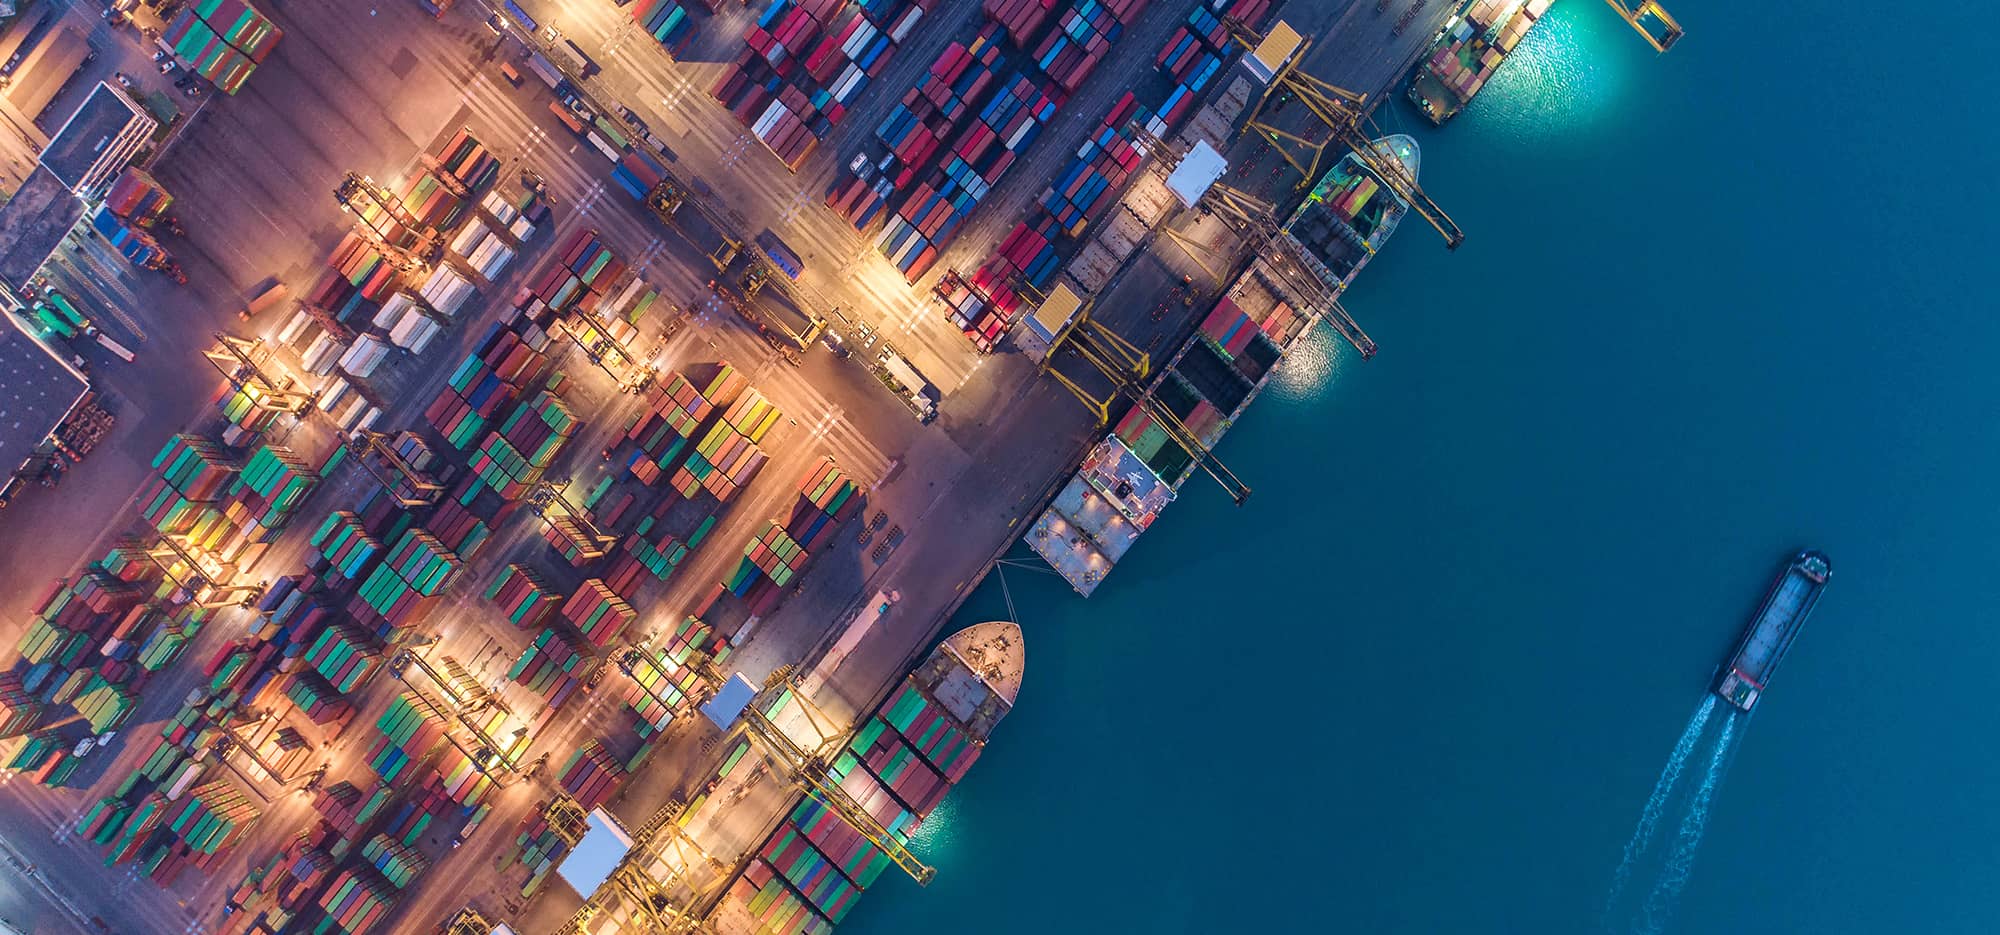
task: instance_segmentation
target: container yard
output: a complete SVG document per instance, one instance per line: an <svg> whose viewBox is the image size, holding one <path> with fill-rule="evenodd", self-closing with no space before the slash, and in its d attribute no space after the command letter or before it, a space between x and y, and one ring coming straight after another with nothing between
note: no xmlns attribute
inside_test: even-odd
<svg viewBox="0 0 2000 935"><path fill-rule="evenodd" d="M1156 406L1107 423L1089 460L1036 521L1050 448L1021 418L1067 426L1025 382L1014 352L1053 345L1128 270L1174 202L1162 179L1196 136L1222 149L1256 91L1225 22L1264 20L1265 0L1219 0L1173 10L1139 0L993 1L947 10L925 0L773 0L740 9L669 0L549 13L540 2L502 4L485 24L462 3L403 4L370 17L409 31L407 55L354 56L353 72L451 88L385 116L324 162L338 205L314 192L310 230L236 251L177 231L173 217L220 216L186 168L124 171L87 220L130 266L166 265L188 239L231 281L214 360L223 385L147 467L132 537L66 574L0 675L0 755L43 791L86 793L74 831L167 896L202 893L199 930L229 933L428 931L456 912L534 932L597 913L598 931L657 929L632 893L647 873L661 892L652 912L688 910L719 932L827 932L885 872L930 873L907 850L1016 701L1023 666L1018 625L983 623L940 643L926 630L983 570L975 554L1032 526L1088 555L1056 568L1087 593L1199 467L1171 423L1213 448L1312 319L1247 275L1153 356ZM323 49L315 10L204 0L169 16L162 39L183 66L235 95L262 65L259 90L213 103L215 121L282 99ZM1389 196L1355 167L1313 195L1373 249L1395 225ZM579 865L596 828L661 857L591 878ZM78 334L108 319L51 289L36 314ZM97 776L84 736L139 758L128 781ZM666 854L698 852L704 897L665 875ZM1000 432L1016 475L995 481L975 453ZM977 497L1004 488L1020 514L989 523ZM723 109L737 143L720 161L706 149ZM997 390L991 425L953 407ZM1301 241L1340 236L1315 214L1293 224ZM468 35L492 47L484 58L438 52ZM282 238L311 246L302 262L266 258ZM823 765L806 771L786 743L824 747ZM942 531L929 504L979 520ZM419 125L435 134L414 154L399 135ZM246 205L288 186L243 184ZM660 93L627 94L635 70Z"/></svg>

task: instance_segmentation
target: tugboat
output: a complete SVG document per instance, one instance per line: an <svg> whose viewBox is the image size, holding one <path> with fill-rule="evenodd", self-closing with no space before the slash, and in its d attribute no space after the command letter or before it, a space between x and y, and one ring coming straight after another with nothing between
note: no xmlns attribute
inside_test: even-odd
<svg viewBox="0 0 2000 935"><path fill-rule="evenodd" d="M1809 550L1798 553L1783 569L1757 611L1731 658L1719 668L1713 690L1723 699L1746 713L1750 712L1828 583L1831 562L1820 552Z"/></svg>

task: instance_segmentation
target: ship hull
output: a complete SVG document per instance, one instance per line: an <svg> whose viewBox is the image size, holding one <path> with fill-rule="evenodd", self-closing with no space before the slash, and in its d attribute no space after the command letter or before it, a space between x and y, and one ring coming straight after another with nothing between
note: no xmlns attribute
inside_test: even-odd
<svg viewBox="0 0 2000 935"><path fill-rule="evenodd" d="M1732 655L1719 668L1712 688L1719 697L1746 713L1752 711L1830 579L1830 563L1822 553L1804 550L1791 559L1777 577L1750 622Z"/></svg>

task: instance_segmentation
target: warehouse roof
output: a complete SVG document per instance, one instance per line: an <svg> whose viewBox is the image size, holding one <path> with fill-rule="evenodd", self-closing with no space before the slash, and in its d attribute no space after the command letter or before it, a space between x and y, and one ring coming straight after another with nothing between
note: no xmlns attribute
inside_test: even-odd
<svg viewBox="0 0 2000 935"><path fill-rule="evenodd" d="M0 211L0 279L17 289L23 287L59 245L63 237L82 215L83 205L65 184L46 168L38 167Z"/></svg>
<svg viewBox="0 0 2000 935"><path fill-rule="evenodd" d="M120 90L101 81L78 109L54 136L41 155L39 161L72 189L79 187L104 153L135 122L150 121L151 117Z"/></svg>
<svg viewBox="0 0 2000 935"><path fill-rule="evenodd" d="M0 326L0 480L13 473L56 428L88 389L87 381L24 331L12 315L0 313L8 321Z"/></svg>

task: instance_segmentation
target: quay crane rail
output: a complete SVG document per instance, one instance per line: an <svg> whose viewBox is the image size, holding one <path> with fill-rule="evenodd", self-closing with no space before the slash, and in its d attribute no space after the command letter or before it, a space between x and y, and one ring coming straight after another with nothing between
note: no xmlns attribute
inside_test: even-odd
<svg viewBox="0 0 2000 935"><path fill-rule="evenodd" d="M1371 136L1379 133L1368 116L1367 95L1344 89L1302 71L1296 66L1306 47L1302 44L1270 81L1253 109L1246 127L1265 134L1281 157L1304 177L1304 184L1310 185L1318 176L1318 167L1328 144L1337 141L1347 146L1355 156L1443 236L1449 249L1456 249L1464 240L1463 230L1427 195L1399 160L1383 158L1373 147ZM1274 90L1295 96L1325 129L1327 135L1316 139L1278 127L1266 118L1264 109ZM1265 36L1232 17L1223 20L1234 41L1252 53L1264 42Z"/></svg>

